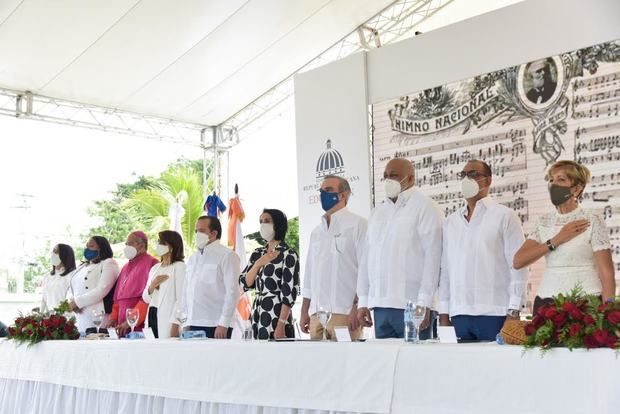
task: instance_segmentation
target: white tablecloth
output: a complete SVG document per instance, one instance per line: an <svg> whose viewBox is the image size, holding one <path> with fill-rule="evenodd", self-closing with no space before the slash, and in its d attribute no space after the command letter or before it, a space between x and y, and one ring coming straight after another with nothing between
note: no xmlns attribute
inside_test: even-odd
<svg viewBox="0 0 620 414"><path fill-rule="evenodd" d="M389 413L396 362L401 342L389 342L369 344L363 343L268 342L254 341L249 342L216 340L193 341L164 340L160 341L132 340L81 341L48 341L32 347L17 346L11 341L0 343L0 378L31 381L97 390L130 393L178 399L244 405L352 412Z"/></svg>
<svg viewBox="0 0 620 414"><path fill-rule="evenodd" d="M542 356L539 351L524 352L520 347L485 344L440 344L406 345L399 341L377 341L362 343L279 343L219 341L171 341L60 341L43 343L31 348L14 346L11 342L0 343L0 413L125 412L227 414L269 414L326 412L478 414L515 413L615 413L620 412L620 360L612 350L574 351L556 349Z"/></svg>

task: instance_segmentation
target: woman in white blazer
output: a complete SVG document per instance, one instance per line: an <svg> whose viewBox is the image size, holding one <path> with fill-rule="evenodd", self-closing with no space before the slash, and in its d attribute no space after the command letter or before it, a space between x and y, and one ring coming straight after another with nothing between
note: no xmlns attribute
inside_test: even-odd
<svg viewBox="0 0 620 414"><path fill-rule="evenodd" d="M111 247L107 239L101 236L93 236L88 242L84 251L85 261L76 269L71 280L70 291L71 300L70 304L76 315L78 331L84 332L89 328L94 327L93 318L93 311L105 312L104 299L113 289L119 273L119 267L116 261L112 258L113 254ZM107 321L105 315L102 324Z"/></svg>
<svg viewBox="0 0 620 414"><path fill-rule="evenodd" d="M146 326L152 329L157 338L166 338L179 336L181 321L177 320L176 310L185 308L183 301L184 295L185 269L183 240L179 233L172 231L161 231L159 235L159 239L156 249L156 254L161 257L161 263L157 264L151 268L146 286L143 292L143 300L149 305Z"/></svg>
<svg viewBox="0 0 620 414"><path fill-rule="evenodd" d="M65 244L57 244L52 251L51 260L52 268L50 273L46 275L43 281L42 292L42 297L40 309L42 312L51 311L66 299L73 273L76 269L75 255L72 247Z"/></svg>

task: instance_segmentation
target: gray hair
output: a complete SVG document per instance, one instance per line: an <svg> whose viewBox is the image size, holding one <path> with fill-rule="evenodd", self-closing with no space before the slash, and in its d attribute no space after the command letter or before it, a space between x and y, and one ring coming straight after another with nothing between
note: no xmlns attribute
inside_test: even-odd
<svg viewBox="0 0 620 414"><path fill-rule="evenodd" d="M325 175L324 180L333 178L338 180L339 182L338 187L338 191L344 193L349 192L347 193L351 193L351 188L349 183L345 178L335 175Z"/></svg>

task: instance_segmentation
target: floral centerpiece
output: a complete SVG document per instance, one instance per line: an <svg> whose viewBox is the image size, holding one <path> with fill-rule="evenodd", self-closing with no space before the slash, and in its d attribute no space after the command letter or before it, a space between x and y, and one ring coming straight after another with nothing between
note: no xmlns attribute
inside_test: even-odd
<svg viewBox="0 0 620 414"><path fill-rule="evenodd" d="M554 347L565 347L571 350L577 348L620 348L620 301L610 301L603 303L599 296L583 294L582 289L578 286L566 295L561 294L552 298L553 302L540 307L530 322L525 325L526 343L525 348L541 347L544 351Z"/></svg>
<svg viewBox="0 0 620 414"><path fill-rule="evenodd" d="M21 343L35 344L45 340L72 340L79 339L80 335L75 323L75 317L67 317L63 315L72 311L67 301L63 301L55 309L50 312L42 312L36 311L28 315L20 315L8 329L8 338Z"/></svg>

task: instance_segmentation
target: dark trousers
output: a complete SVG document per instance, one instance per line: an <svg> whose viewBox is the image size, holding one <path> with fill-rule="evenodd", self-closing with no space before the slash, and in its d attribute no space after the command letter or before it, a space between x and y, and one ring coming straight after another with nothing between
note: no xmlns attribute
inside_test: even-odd
<svg viewBox="0 0 620 414"><path fill-rule="evenodd" d="M190 330L194 331L198 331L199 330L204 331L207 337L210 338L214 338L214 335L216 327L208 327L194 326L190 326ZM227 338L230 339L232 335L233 328L228 328L227 334Z"/></svg>
<svg viewBox="0 0 620 414"><path fill-rule="evenodd" d="M487 316L457 315L450 318L455 329L457 338L464 340L495 341L497 336L504 324L506 316Z"/></svg>
<svg viewBox="0 0 620 414"><path fill-rule="evenodd" d="M404 338L404 309L386 308L374 308L374 313L375 337L379 339L388 338ZM431 314L431 324L427 328L420 331L420 339L423 340L429 339L435 318Z"/></svg>
<svg viewBox="0 0 620 414"><path fill-rule="evenodd" d="M148 310L148 324L152 331L156 339L157 337L158 339L158 329L157 312L157 308L155 307L149 307Z"/></svg>

